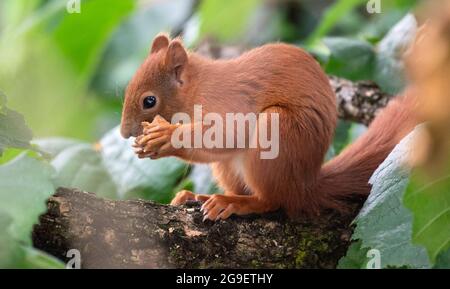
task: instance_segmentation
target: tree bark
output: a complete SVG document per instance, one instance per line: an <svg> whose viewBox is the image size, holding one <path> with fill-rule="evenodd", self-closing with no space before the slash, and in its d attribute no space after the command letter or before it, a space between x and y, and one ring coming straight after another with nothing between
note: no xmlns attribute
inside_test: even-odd
<svg viewBox="0 0 450 289"><path fill-rule="evenodd" d="M352 231L350 223L354 215L343 216L328 212L312 220L288 220L281 211L268 214L242 217L234 216L227 220L215 222L208 221L204 222L197 202L178 207L164 205L142 200L115 201L98 198L94 194L72 189L60 188L48 202L48 211L40 217L40 223L35 226L33 233L34 246L65 261L68 250L75 249L80 251L82 268L335 268L339 259L344 255L349 244ZM355 203L355 213L360 205Z"/></svg>
<svg viewBox="0 0 450 289"><path fill-rule="evenodd" d="M374 82L368 81L351 82L345 79L333 76L329 76L331 86L335 93L337 101L338 115L340 119L358 122L367 125L372 121L380 110L381 109L386 106L389 101L393 96L382 92L378 86Z"/></svg>

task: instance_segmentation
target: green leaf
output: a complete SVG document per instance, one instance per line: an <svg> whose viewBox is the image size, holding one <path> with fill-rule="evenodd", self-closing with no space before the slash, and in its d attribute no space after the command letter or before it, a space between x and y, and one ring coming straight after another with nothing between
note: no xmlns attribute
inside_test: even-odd
<svg viewBox="0 0 450 289"><path fill-rule="evenodd" d="M193 181L188 178L187 178L185 179L184 179L174 188L173 192L175 195L178 191L179 192L183 190L186 190L194 192L194 185Z"/></svg>
<svg viewBox="0 0 450 289"><path fill-rule="evenodd" d="M352 126L351 122L339 120L338 123L336 130L335 135L333 142L333 146L335 154L339 154L339 153L343 148L349 144L350 140L350 130Z"/></svg>
<svg viewBox="0 0 450 289"><path fill-rule="evenodd" d="M5 13L1 13L4 18L5 16L5 22L9 25L18 25L24 22L31 12L40 4L41 0L3 0L2 6L0 8L4 9Z"/></svg>
<svg viewBox="0 0 450 289"><path fill-rule="evenodd" d="M355 240L361 240L361 248L365 250L368 249L376 249L380 251L381 261L381 267L384 268L393 266L397 267L406 266L416 268L427 268L430 266L425 248L412 244L411 236L412 230L412 214L402 205L402 199L403 193L408 183L409 169L405 166L411 147L412 141L417 133L418 128L398 144L387 158L378 168L374 173L370 180L372 187L371 193L360 212L354 221L356 227L352 239Z"/></svg>
<svg viewBox="0 0 450 289"><path fill-rule="evenodd" d="M174 189L182 178L188 171L188 166L183 162L175 158L163 158L156 160L137 158L132 148L132 140L125 140L120 134L118 126L103 137L100 143L103 161L113 180L121 197L134 198L139 197L165 203L169 202L172 198Z"/></svg>
<svg viewBox="0 0 450 289"><path fill-rule="evenodd" d="M350 144L353 142L367 130L367 127L364 125L347 121L339 120L338 123L332 145L330 147L326 154L325 159L327 161L331 159L337 155Z"/></svg>
<svg viewBox="0 0 450 289"><path fill-rule="evenodd" d="M117 87L121 88L125 87L136 70L148 54L152 40L160 31L169 31L182 23L189 17L192 12L193 0L173 0L171 1L157 1L149 5L143 2L139 2L138 12L134 14L123 22L114 33L106 48L92 82L90 87L97 90L101 95L106 91L116 91ZM185 33L183 36L184 45L189 45L189 40L193 41L196 33ZM109 97L119 98L111 93ZM134 45L123 45L127 43L131 43Z"/></svg>
<svg viewBox="0 0 450 289"><path fill-rule="evenodd" d="M30 143L31 138L32 140L32 131L28 128L22 115L6 107L6 96L0 91L0 156L5 148L9 147L18 148L31 148Z"/></svg>
<svg viewBox="0 0 450 289"><path fill-rule="evenodd" d="M43 150L50 152L54 157L51 163L56 171L55 183L57 186L72 187L95 193L100 196L110 198L140 198L149 199L165 203L169 202L173 196L174 190L188 169L186 164L174 158L164 158L159 160L139 159L134 153L132 146L132 140L126 140L121 137L118 126L105 135L99 144L95 146L87 143L83 143L68 139L58 138L41 139L34 142Z"/></svg>
<svg viewBox="0 0 450 289"><path fill-rule="evenodd" d="M395 25L379 43L376 48L366 41L339 37L326 38L322 41L329 50L328 62L325 65L325 70L329 73L356 81L357 80L372 80L379 84L382 89L388 93L395 94L400 92L403 88L405 83L404 74L404 66L403 57L414 38L417 28L417 22L412 14L407 14L404 18Z"/></svg>
<svg viewBox="0 0 450 289"><path fill-rule="evenodd" d="M380 42L377 47L377 53L374 77L374 81L379 84L383 91L393 94L399 93L403 88L405 84L403 55L407 51L415 36L417 29L417 22L415 18L412 14L408 14L394 26Z"/></svg>
<svg viewBox="0 0 450 289"><path fill-rule="evenodd" d="M412 175L410 183L404 197L404 205L411 210L414 218L413 225L413 239L414 243L422 245L426 247L430 259L434 263L438 255L450 248L450 177L448 168L444 173L434 177L430 177L421 170L417 168Z"/></svg>
<svg viewBox="0 0 450 289"><path fill-rule="evenodd" d="M10 268L14 267L16 261L21 259L20 253L18 255L19 246L18 242L15 242L11 235L7 230L11 226L12 220L9 214L0 209L0 230L3 232L0 235L0 268Z"/></svg>
<svg viewBox="0 0 450 289"><path fill-rule="evenodd" d="M55 157L64 150L68 148L69 147L82 143L81 141L73 139L58 137L53 137L51 138L44 138L33 140L33 144L37 145L40 149L46 153L50 154L51 156Z"/></svg>
<svg viewBox="0 0 450 289"><path fill-rule="evenodd" d="M367 263L369 260L367 257L368 248L362 248L362 244L361 239L357 241L352 243L348 249L345 257L341 258L339 261L337 268L340 269L363 269L367 268Z"/></svg>
<svg viewBox="0 0 450 289"><path fill-rule="evenodd" d="M324 14L320 23L308 39L307 42L309 44L314 44L318 40L328 34L331 30L337 23L339 21L359 5L367 3L367 0L339 0L329 7Z"/></svg>
<svg viewBox="0 0 450 289"><path fill-rule="evenodd" d="M63 264L54 258L33 248L31 242L31 233L33 225L38 222L38 216L46 210L45 200L52 195L55 189L51 179L54 172L51 166L41 161L28 157L25 153L6 164L0 166L0 232L0 268L62 268Z"/></svg>
<svg viewBox="0 0 450 289"><path fill-rule="evenodd" d="M25 150L22 149L8 148L0 152L0 164L4 164L7 163L12 160L25 151Z"/></svg>
<svg viewBox="0 0 450 289"><path fill-rule="evenodd" d="M118 197L116 186L111 176L106 168L98 151L96 151L92 145L84 143L70 146L58 153L51 163L56 171L55 184L59 187L67 187L76 188L95 193L99 196L113 199Z"/></svg>
<svg viewBox="0 0 450 289"><path fill-rule="evenodd" d="M212 36L221 41L228 41L238 39L245 31L245 27L248 23L248 21L255 9L261 2L257 0L230 0L226 1L218 0L210 0L208 1L202 1L199 8L200 24L200 37Z"/></svg>
<svg viewBox="0 0 450 289"><path fill-rule="evenodd" d="M353 80L362 80L371 79L373 73L375 57L375 52L372 46L367 41L338 37L328 37L323 40L324 44L327 46L330 52L328 62L325 67L327 73Z"/></svg>
<svg viewBox="0 0 450 289"><path fill-rule="evenodd" d="M127 8L137 2L133 0L121 0L111 1L99 0L81 1L81 14L70 14L65 10L67 1L45 1L40 9L33 11L19 27L8 27L8 34L0 38L0 65L3 69L0 73L0 85L10 97L11 106L24 114L27 121L33 129L34 133L40 137L52 135L76 137L83 139L92 139L95 123L101 114L108 110L104 104L100 104L98 98L86 91L94 71L109 40L109 36L131 10ZM29 87L33 87L33 94L30 93ZM58 113L53 112L58 108Z"/></svg>
<svg viewBox="0 0 450 289"><path fill-rule="evenodd" d="M26 244L30 244L30 233L33 225L37 221L37 217L46 210L45 201L54 192L55 188L51 180L52 175L54 172L49 165L35 159L29 157L24 154L8 163L0 166L0 210L7 213L13 221L8 230L15 239L25 242Z"/></svg>
<svg viewBox="0 0 450 289"><path fill-rule="evenodd" d="M352 125L349 132L349 143L353 142L354 141L361 136L366 132L368 128L365 125L357 123L352 123Z"/></svg>
<svg viewBox="0 0 450 289"><path fill-rule="evenodd" d="M84 75L91 76L96 65L99 61L99 56L105 46L107 40L122 19L132 11L135 5L135 1L131 0L109 1L111 0L97 0L93 1L82 1L81 6L81 13L77 13L69 14L64 11L63 17L54 32L54 40L63 52L72 65L75 71L80 75Z"/></svg>
<svg viewBox="0 0 450 289"><path fill-rule="evenodd" d="M32 247L21 246L18 249L22 257L20 261L16 263L13 267L15 268L32 269L64 269L65 267L64 263L58 259L44 252Z"/></svg>
<svg viewBox="0 0 450 289"><path fill-rule="evenodd" d="M450 269L450 249L447 250L442 252L437 256L435 264L433 268L440 269Z"/></svg>
<svg viewBox="0 0 450 289"><path fill-rule="evenodd" d="M8 228L11 224L11 219L0 210L0 229L4 232L0 236L0 269L5 268L35 269L45 269L64 268L64 264L59 260L52 256L48 255L48 254L28 245L24 245L20 242L16 240L7 232Z"/></svg>

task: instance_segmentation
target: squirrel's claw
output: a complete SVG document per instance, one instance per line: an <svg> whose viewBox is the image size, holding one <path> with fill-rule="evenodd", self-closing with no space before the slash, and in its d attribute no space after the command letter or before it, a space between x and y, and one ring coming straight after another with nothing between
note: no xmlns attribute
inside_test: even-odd
<svg viewBox="0 0 450 289"><path fill-rule="evenodd" d="M204 221L208 219L212 221L217 221L221 219L225 219L229 218L233 214L238 213L238 212L234 203L233 200L223 195L212 195L202 206L203 213L204 217Z"/></svg>

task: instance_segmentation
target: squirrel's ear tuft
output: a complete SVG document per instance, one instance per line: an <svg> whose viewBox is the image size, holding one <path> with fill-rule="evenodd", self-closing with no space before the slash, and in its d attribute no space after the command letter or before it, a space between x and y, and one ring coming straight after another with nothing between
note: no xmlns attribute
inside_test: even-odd
<svg viewBox="0 0 450 289"><path fill-rule="evenodd" d="M181 74L186 65L188 61L188 57L187 53L180 40L176 39L169 44L166 56L166 60L165 62L169 72L174 74L175 79L182 85Z"/></svg>
<svg viewBox="0 0 450 289"><path fill-rule="evenodd" d="M169 44L169 39L168 35L164 33L160 33L154 38L151 49L150 53L155 53L164 48L167 48Z"/></svg>

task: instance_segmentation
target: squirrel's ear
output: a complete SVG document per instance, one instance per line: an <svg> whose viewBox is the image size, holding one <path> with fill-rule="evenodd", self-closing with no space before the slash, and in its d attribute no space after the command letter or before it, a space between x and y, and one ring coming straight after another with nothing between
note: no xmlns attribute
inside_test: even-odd
<svg viewBox="0 0 450 289"><path fill-rule="evenodd" d="M169 44L169 39L167 35L165 34L158 34L154 39L152 45L150 53L155 53L164 48L167 48Z"/></svg>
<svg viewBox="0 0 450 289"><path fill-rule="evenodd" d="M188 60L188 56L186 51L182 44L180 40L173 40L169 45L166 56L166 60L165 62L169 72L174 74L175 79L182 85L181 74L186 65Z"/></svg>

